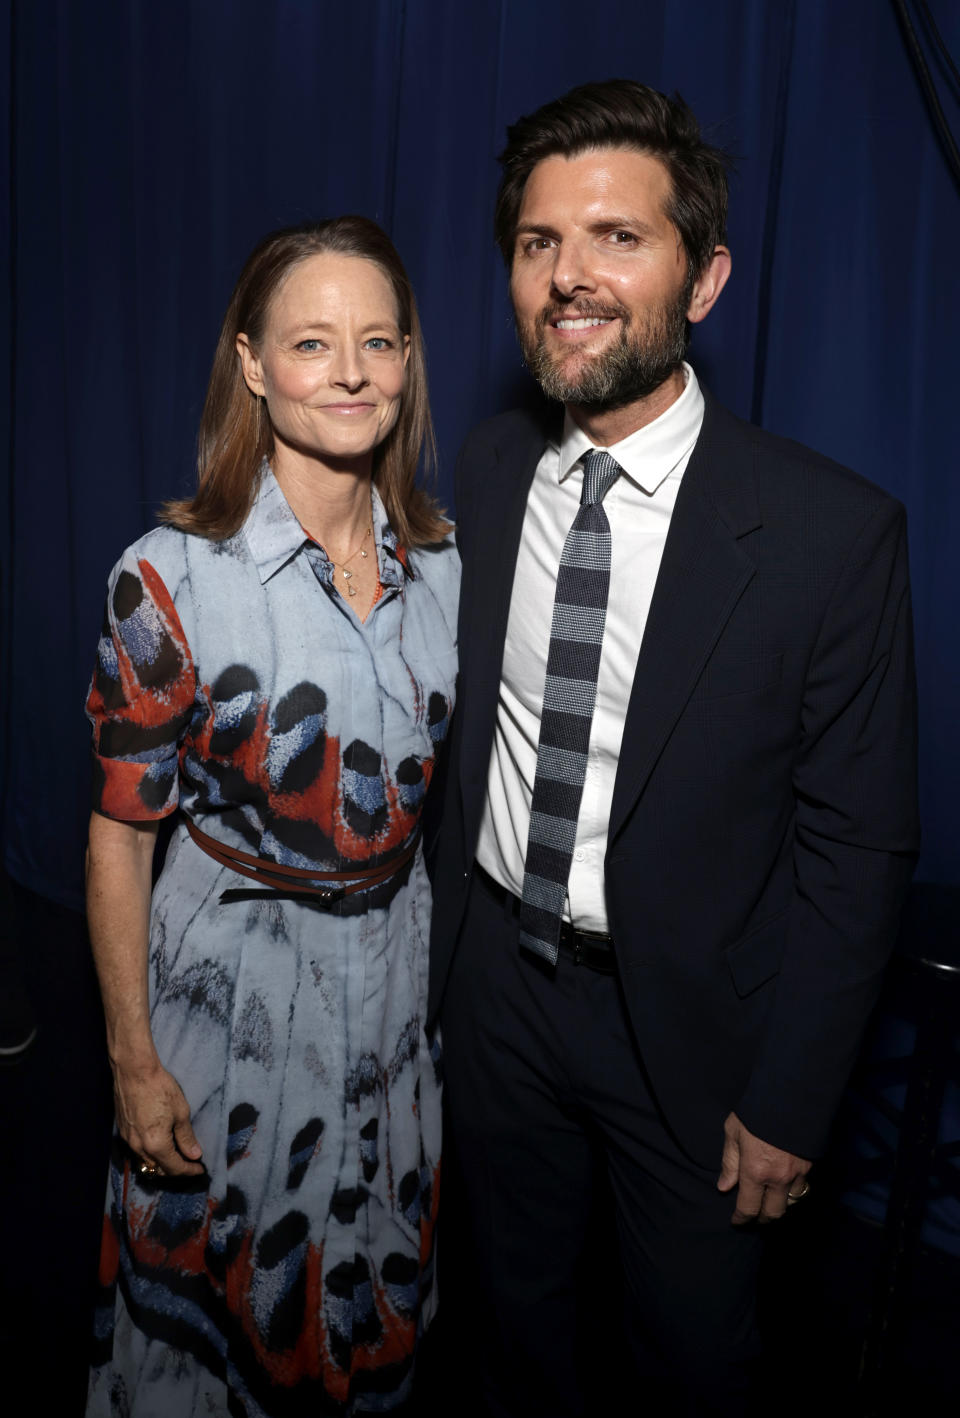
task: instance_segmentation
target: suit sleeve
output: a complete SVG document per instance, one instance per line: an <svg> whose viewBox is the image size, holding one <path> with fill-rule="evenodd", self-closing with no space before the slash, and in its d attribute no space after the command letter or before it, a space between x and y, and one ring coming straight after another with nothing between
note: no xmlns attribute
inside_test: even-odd
<svg viewBox="0 0 960 1418"><path fill-rule="evenodd" d="M795 804L794 893L784 956L761 1047L737 1112L748 1128L766 1141L809 1159L820 1154L878 994L919 845L916 793L916 700L905 518L901 505L885 500L863 528L834 588L808 668L803 703L801 738L793 778Z"/></svg>

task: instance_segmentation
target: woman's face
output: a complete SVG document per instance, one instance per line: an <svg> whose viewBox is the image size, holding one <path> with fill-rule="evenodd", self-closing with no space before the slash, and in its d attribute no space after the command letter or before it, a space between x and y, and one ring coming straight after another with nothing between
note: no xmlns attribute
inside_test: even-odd
<svg viewBox="0 0 960 1418"><path fill-rule="evenodd" d="M398 416L410 341L400 333L395 296L387 278L377 265L367 259L321 252L295 265L272 297L261 346L255 350L244 333L236 340L247 384L253 392L264 396L274 435L277 458L281 463L293 457L317 459L328 466L371 464L373 449L388 435Z"/></svg>

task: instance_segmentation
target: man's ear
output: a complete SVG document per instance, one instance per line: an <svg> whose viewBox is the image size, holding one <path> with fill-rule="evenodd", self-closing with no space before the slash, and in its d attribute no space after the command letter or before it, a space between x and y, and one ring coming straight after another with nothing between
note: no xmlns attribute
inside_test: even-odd
<svg viewBox="0 0 960 1418"><path fill-rule="evenodd" d="M703 320L716 302L731 273L732 259L728 248L719 244L714 249L710 262L695 282L687 314L687 320L694 324Z"/></svg>
<svg viewBox="0 0 960 1418"><path fill-rule="evenodd" d="M245 333L240 332L236 338L236 348L240 359L244 379L249 389L254 395L261 396L265 395L261 363L251 343Z"/></svg>

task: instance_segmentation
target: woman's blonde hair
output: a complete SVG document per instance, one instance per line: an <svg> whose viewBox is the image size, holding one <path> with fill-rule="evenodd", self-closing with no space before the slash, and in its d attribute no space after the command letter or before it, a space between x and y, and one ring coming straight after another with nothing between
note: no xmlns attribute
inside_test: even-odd
<svg viewBox="0 0 960 1418"><path fill-rule="evenodd" d="M256 350L263 340L270 303L281 282L293 267L314 254L335 253L371 261L385 274L395 295L400 332L411 341L398 420L374 452L373 477L393 530L402 546L411 547L439 542L451 528L431 495L415 481L421 452L430 475L436 467L436 446L429 406L424 344L412 287L395 247L379 225L362 216L350 215L278 230L264 238L247 259L227 308L215 353L198 438L198 488L191 498L168 501L160 517L182 530L218 540L234 535L242 525L252 504L260 462L274 451L270 419L259 417L259 400L246 386L236 345L237 336L243 332Z"/></svg>

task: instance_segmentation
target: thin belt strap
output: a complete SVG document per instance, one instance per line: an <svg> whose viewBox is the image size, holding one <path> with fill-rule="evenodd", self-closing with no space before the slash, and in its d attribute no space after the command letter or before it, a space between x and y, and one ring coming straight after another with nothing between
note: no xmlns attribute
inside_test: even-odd
<svg viewBox="0 0 960 1418"><path fill-rule="evenodd" d="M186 817L187 830L198 847L219 864L283 894L315 896L328 903L383 883L395 875L414 855L420 840L419 825L409 844L395 857L377 867L340 872L324 872L293 867L263 859L227 845L202 831L191 819ZM228 892L220 899L231 898L240 893Z"/></svg>

